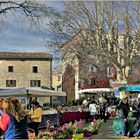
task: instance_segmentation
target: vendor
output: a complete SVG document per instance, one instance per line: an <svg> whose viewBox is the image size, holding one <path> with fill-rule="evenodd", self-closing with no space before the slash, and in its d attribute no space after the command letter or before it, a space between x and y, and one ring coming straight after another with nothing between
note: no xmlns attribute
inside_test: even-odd
<svg viewBox="0 0 140 140"><path fill-rule="evenodd" d="M31 124L30 122L29 127L33 129L35 132L36 137L38 134L38 128L39 124L42 120L42 116L43 112L42 109L39 104L36 100L33 100L31 103L31 109L28 114L31 118Z"/></svg>

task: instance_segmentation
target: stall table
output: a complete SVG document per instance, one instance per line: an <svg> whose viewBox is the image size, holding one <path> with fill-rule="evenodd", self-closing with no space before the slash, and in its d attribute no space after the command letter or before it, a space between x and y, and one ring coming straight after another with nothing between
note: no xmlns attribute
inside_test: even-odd
<svg viewBox="0 0 140 140"><path fill-rule="evenodd" d="M76 120L79 121L81 119L83 120L84 119L86 120L90 118L90 112L63 112L61 117L60 120L60 124L62 125L66 123L73 122ZM52 126L53 125L57 125L57 113L53 114L43 114L42 121L39 126L39 128L45 128L46 126L46 121L49 120L50 120Z"/></svg>

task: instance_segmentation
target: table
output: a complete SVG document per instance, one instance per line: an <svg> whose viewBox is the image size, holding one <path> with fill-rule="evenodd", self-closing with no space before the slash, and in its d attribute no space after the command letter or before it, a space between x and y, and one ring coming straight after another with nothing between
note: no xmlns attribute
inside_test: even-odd
<svg viewBox="0 0 140 140"><path fill-rule="evenodd" d="M76 119L78 122L81 118L82 120L85 119L86 120L90 118L90 112L66 112L62 113L62 115L60 121L62 124L70 122L74 122Z"/></svg>
<svg viewBox="0 0 140 140"><path fill-rule="evenodd" d="M60 120L61 125L66 124L64 123L74 122L75 120L79 121L81 119L83 120L84 119L86 120L90 118L90 112L65 112L63 113L62 114ZM43 114L42 119L42 121L39 125L40 130L41 128L45 128L46 126L46 121L49 120L50 120L51 124L52 125L56 125L57 123L57 115L56 113L54 114Z"/></svg>

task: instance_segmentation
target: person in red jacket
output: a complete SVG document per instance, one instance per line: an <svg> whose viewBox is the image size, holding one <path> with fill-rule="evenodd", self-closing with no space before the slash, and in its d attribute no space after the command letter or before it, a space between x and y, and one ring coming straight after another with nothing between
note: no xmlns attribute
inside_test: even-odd
<svg viewBox="0 0 140 140"><path fill-rule="evenodd" d="M28 126L27 121L27 116L21 104L18 100L13 97L9 97L5 99L3 103L3 108L4 112L0 118L0 127L4 132L5 130L5 139L28 139L28 135L27 130Z"/></svg>

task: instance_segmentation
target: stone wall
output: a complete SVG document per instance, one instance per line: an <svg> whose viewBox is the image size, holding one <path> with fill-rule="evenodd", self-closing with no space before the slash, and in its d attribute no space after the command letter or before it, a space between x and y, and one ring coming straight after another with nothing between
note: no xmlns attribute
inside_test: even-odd
<svg viewBox="0 0 140 140"><path fill-rule="evenodd" d="M3 89L7 89L12 87L6 87L6 80L16 80L16 88L21 87L26 87L30 86L30 80L41 80L41 86L49 87L50 89L52 83L51 79L52 79L51 65L51 61L41 60L27 60L23 61L19 60L0 60L0 88ZM38 71L37 73L33 73L32 70L33 65L38 67ZM8 66L13 66L13 72L8 72Z"/></svg>

